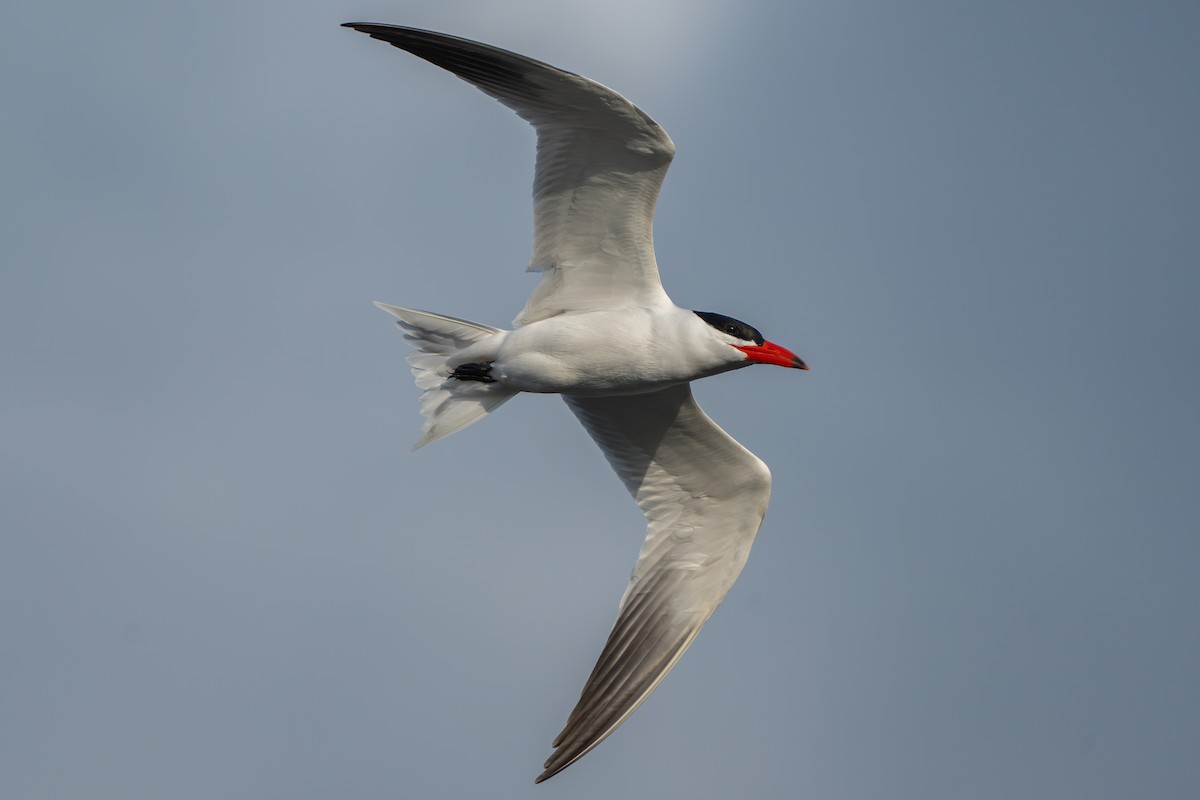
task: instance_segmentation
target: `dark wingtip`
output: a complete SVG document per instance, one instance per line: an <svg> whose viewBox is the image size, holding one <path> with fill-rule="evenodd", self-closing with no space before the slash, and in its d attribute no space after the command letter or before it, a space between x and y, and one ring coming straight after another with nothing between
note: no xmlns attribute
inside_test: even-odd
<svg viewBox="0 0 1200 800"><path fill-rule="evenodd" d="M400 27L378 23L356 22L341 23L341 26L352 29L378 39L384 37L394 29Z"/></svg>

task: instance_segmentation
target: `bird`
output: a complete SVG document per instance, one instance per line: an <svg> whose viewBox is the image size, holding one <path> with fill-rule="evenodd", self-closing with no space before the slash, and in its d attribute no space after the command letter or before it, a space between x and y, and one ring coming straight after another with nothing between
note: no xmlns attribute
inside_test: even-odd
<svg viewBox="0 0 1200 800"><path fill-rule="evenodd" d="M661 125L616 91L585 77L503 49L451 35L395 25L356 22L343 25L408 52L450 72L508 107L534 127L537 141L533 187L534 233L530 270L541 279L510 330L444 315L381 303L414 348L407 358L421 393L422 434L413 450L473 424L519 393L559 394L597 444L646 517L647 531L608 638L535 784L554 776L595 748L635 711L683 655L741 573L767 509L772 480L768 466L704 414L692 395L691 381L757 364L808 370L803 359L764 338L757 328L725 314L679 308L669 299L660 281L652 237L653 214L660 188L676 148Z"/></svg>

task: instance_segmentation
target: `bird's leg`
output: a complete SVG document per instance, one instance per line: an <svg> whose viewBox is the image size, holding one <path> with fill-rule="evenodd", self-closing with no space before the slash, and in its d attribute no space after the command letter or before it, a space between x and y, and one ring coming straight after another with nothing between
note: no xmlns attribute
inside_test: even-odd
<svg viewBox="0 0 1200 800"><path fill-rule="evenodd" d="M482 363L468 363L459 365L452 370L449 377L465 381L476 381L486 383L496 382L490 375L492 367L492 362L484 362Z"/></svg>

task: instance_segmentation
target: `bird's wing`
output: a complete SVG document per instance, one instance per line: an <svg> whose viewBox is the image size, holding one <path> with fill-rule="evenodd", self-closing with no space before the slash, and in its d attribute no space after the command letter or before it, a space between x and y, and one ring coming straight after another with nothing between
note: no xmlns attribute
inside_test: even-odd
<svg viewBox="0 0 1200 800"><path fill-rule="evenodd" d="M648 394L613 397L565 397L566 402L598 444L648 519L648 531L608 640L564 728L552 745L556 748L538 782L556 774L595 747L631 714L675 664L734 583L742 569L767 508L771 476L765 464L713 422L698 406L687 383Z"/></svg>
<svg viewBox="0 0 1200 800"><path fill-rule="evenodd" d="M534 243L529 270L542 272L542 279L515 324L522 325L564 313L605 309L631 304L650 306L669 302L660 281L653 250L652 221L657 196L674 152L674 144L662 127L618 93L594 81L514 53L458 37L390 25L346 23L350 27L405 50L451 72L508 106L533 125L538 137L534 187Z"/></svg>

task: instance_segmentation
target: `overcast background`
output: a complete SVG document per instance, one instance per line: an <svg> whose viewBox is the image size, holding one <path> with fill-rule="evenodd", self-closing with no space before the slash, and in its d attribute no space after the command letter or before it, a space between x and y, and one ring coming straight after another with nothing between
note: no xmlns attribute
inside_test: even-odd
<svg viewBox="0 0 1200 800"><path fill-rule="evenodd" d="M8 4L0 16L0 259L0 643L0 796L16 799L804 797L808 798L1179 798L1200 796L1200 313L1199 5L1183 2L511 2L56 2ZM372 299L506 325L527 298L533 134L512 113L432 65L336 25L351 20L405 23L482 39L593 77L622 91L668 129L679 149L660 201L656 243L667 288L678 304L742 317L809 361L811 373L757 368L704 381L695 391L708 412L774 469L773 503L743 577L676 670L614 737L549 784L531 785L602 644L643 534L642 519L595 447L557 398L521 397L468 431L411 454L421 424L402 339Z"/></svg>

